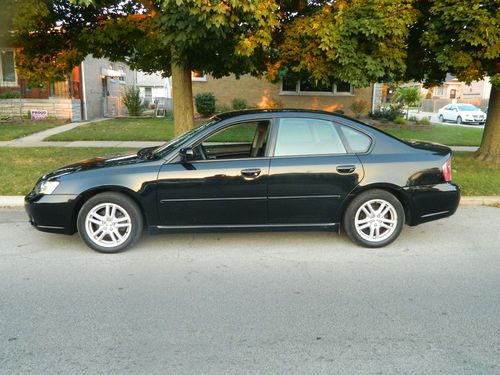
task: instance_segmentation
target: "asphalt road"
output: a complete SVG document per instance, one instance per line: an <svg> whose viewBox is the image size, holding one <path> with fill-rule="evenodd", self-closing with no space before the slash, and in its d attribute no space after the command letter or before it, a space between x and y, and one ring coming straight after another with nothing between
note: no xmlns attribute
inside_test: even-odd
<svg viewBox="0 0 500 375"><path fill-rule="evenodd" d="M86 248L78 238L41 233L29 228L20 210L0 210L0 374L79 374L241 374L500 374L500 208L461 207L454 217L404 230L399 240L388 248L373 250L356 247L343 236L325 232L225 234L188 234L145 236L133 250L117 255L101 255Z"/></svg>

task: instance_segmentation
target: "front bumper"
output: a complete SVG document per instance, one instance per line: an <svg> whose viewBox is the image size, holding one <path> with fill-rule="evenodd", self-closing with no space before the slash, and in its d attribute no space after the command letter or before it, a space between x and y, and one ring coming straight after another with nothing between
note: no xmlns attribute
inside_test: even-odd
<svg viewBox="0 0 500 375"><path fill-rule="evenodd" d="M25 197L25 209L29 217L30 223L38 230L46 232L66 234L72 234L76 232L75 213L76 213L77 195L43 195L32 192Z"/></svg>

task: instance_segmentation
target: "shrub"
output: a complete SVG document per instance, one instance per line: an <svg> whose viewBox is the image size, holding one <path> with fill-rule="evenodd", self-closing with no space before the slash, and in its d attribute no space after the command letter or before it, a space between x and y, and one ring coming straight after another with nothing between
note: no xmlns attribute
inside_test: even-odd
<svg viewBox="0 0 500 375"><path fill-rule="evenodd" d="M420 98L420 88L416 86L409 86L405 87L398 88L394 94L393 99L396 102L406 106L407 107L406 116L407 118L408 116L410 106L415 104L419 102Z"/></svg>
<svg viewBox="0 0 500 375"><path fill-rule="evenodd" d="M335 109L333 112L333 113L338 114L343 114L345 113L344 110L340 109Z"/></svg>
<svg viewBox="0 0 500 375"><path fill-rule="evenodd" d="M248 108L248 104L246 100L236 98L232 100L232 109L237 110L243 110Z"/></svg>
<svg viewBox="0 0 500 375"><path fill-rule="evenodd" d="M11 119L11 116L7 114L0 114L0 121L6 121Z"/></svg>
<svg viewBox="0 0 500 375"><path fill-rule="evenodd" d="M430 125L431 123L429 119L425 117L419 120L418 121L419 124L424 125Z"/></svg>
<svg viewBox="0 0 500 375"><path fill-rule="evenodd" d="M231 108L229 106L225 105L216 105L215 113L221 113L231 111Z"/></svg>
<svg viewBox="0 0 500 375"><path fill-rule="evenodd" d="M215 111L216 109L215 105L216 99L213 93L199 93L194 97L195 101L196 111L203 116L207 116L211 115L216 112Z"/></svg>
<svg viewBox="0 0 500 375"><path fill-rule="evenodd" d="M367 102L363 100L356 100L350 105L351 109L354 113L357 119L358 118L359 118L363 112L365 112L368 106Z"/></svg>
<svg viewBox="0 0 500 375"><path fill-rule="evenodd" d="M21 98L21 93L16 91L9 91L11 92L7 92L0 94L0 99L12 99Z"/></svg>
<svg viewBox="0 0 500 375"><path fill-rule="evenodd" d="M414 116L410 116L408 120L414 122L418 122L418 119Z"/></svg>
<svg viewBox="0 0 500 375"><path fill-rule="evenodd" d="M129 87L125 89L125 90L122 96L123 103L127 109L130 116L140 116L147 107L140 97L140 92L138 88L134 87Z"/></svg>
<svg viewBox="0 0 500 375"><path fill-rule="evenodd" d="M373 119L380 120L393 121L398 117L403 117L404 115L400 108L400 106L391 105L391 106L370 112L369 113L369 117Z"/></svg>
<svg viewBox="0 0 500 375"><path fill-rule="evenodd" d="M407 123L407 120L405 118L401 117L396 117L393 122L397 124L403 125Z"/></svg>

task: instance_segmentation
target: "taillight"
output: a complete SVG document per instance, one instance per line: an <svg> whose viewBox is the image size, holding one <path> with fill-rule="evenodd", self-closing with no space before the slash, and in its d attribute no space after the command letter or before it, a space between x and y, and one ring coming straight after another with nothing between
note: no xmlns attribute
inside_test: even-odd
<svg viewBox="0 0 500 375"><path fill-rule="evenodd" d="M442 168L443 176L446 182L450 182L452 180L451 165L451 158L450 158L443 164Z"/></svg>

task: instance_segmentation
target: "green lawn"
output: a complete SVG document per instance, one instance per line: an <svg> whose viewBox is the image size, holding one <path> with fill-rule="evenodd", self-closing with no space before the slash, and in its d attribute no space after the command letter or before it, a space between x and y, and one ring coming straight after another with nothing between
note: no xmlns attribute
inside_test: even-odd
<svg viewBox="0 0 500 375"><path fill-rule="evenodd" d="M420 128L412 129L410 125L403 128L383 128L382 130L390 134L403 139L428 141L455 146L480 146L483 130L482 128L473 128L439 124L429 128Z"/></svg>
<svg viewBox="0 0 500 375"><path fill-rule="evenodd" d="M3 183L0 186L0 195L23 195L29 192L38 178L45 173L61 166L87 158L102 155L132 151L128 149L108 148L58 148L54 147L40 148L7 148L0 148L0 178ZM473 160L470 153L458 152L454 153L452 165L453 180L461 186L463 195L500 195L500 165L489 163L480 163Z"/></svg>
<svg viewBox="0 0 500 375"><path fill-rule="evenodd" d="M35 121L23 120L19 120L19 122L0 123L0 141L8 141L22 137L58 126L63 125L65 121L57 120L51 120L43 121L45 120Z"/></svg>
<svg viewBox="0 0 500 375"><path fill-rule="evenodd" d="M472 153L462 152L454 152L452 159L452 177L454 182L461 186L463 196L481 196L500 195L500 165L498 164L483 162L478 162L472 159Z"/></svg>
<svg viewBox="0 0 500 375"><path fill-rule="evenodd" d="M164 142L170 140L173 136L173 123L164 119L158 118L125 118L123 119L115 119L83 125L75 129L49 137L45 140L52 141L139 141L157 141ZM383 130L397 137L410 140L419 140L436 142L448 145L465 146L479 146L481 140L483 129L479 128L475 128L446 125L436 125L429 128L413 128L409 126L398 128L383 128ZM225 136L217 139L219 141L225 140ZM242 135L241 139L246 139L247 135ZM236 139L232 133L233 140Z"/></svg>
<svg viewBox="0 0 500 375"><path fill-rule="evenodd" d="M25 195L32 189L35 183L40 176L56 168L91 157L130 151L130 149L108 148L56 148L52 147L34 148L6 148L0 148L0 180L3 182L0 185L0 195Z"/></svg>
<svg viewBox="0 0 500 375"><path fill-rule="evenodd" d="M122 119L114 119L92 123L80 126L72 130L54 135L46 139L46 141L163 141L167 141L173 137L173 123L162 118L124 118Z"/></svg>

